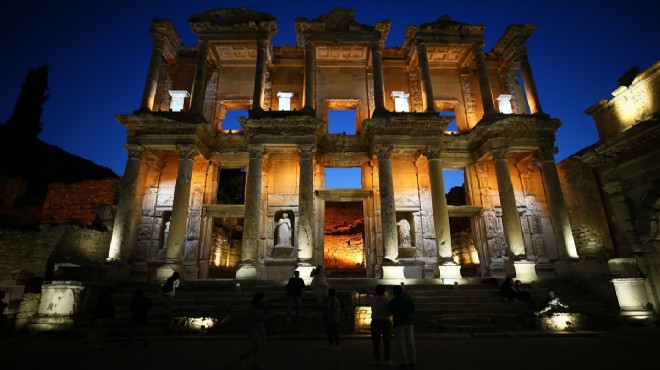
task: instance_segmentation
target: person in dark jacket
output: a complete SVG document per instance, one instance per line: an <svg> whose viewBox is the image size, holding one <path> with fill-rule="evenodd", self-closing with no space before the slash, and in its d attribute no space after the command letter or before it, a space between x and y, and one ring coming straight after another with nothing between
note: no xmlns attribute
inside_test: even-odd
<svg viewBox="0 0 660 370"><path fill-rule="evenodd" d="M416 369L416 348L414 340L414 319L413 319L415 308L413 303L409 295L403 293L402 287L395 285L393 289L394 298L389 302L389 309L392 314L393 320L393 329L399 357L400 368Z"/></svg>

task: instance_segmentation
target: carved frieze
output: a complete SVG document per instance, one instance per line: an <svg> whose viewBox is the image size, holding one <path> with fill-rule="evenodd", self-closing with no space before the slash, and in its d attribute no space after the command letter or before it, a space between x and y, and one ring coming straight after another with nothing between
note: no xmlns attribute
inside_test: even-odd
<svg viewBox="0 0 660 370"><path fill-rule="evenodd" d="M419 67L410 67L408 70L408 76L410 92L410 96L409 96L411 108L412 112L423 112L423 102L421 74Z"/></svg>

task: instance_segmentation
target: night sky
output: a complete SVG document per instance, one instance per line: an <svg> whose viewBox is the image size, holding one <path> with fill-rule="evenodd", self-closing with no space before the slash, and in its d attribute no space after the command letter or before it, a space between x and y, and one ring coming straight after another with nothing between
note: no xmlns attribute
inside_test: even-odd
<svg viewBox="0 0 660 370"><path fill-rule="evenodd" d="M393 23L386 43L387 47L401 46L406 26L432 22L446 13L453 20L486 26L486 51L490 51L509 24L532 23L538 27L528 40L528 52L543 110L564 123L557 133L557 162L598 140L593 118L582 112L602 99L608 99L618 84L618 78L631 67L637 66L644 70L660 59L660 29L658 25L660 2L647 0L609 1L574 0L522 1L494 0L464 1L283 1L110 0L48 1L21 0L5 2L0 13L0 122L6 122L11 114L27 71L48 63L50 96L44 107L42 140L113 170L119 175L123 174L127 156L124 148L126 131L113 117L118 114L130 114L139 107L152 51L152 40L149 30L152 19L170 19L186 45L196 45L196 39L188 24L188 16L216 8L245 7L275 15L280 33L273 38L275 46L295 44L294 19L302 16L314 19L337 7L354 8L356 21L370 25L388 19Z"/></svg>

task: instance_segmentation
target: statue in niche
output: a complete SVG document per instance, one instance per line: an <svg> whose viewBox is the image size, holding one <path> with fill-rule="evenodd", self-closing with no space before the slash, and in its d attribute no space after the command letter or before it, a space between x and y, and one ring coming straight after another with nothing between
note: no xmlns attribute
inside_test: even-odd
<svg viewBox="0 0 660 370"><path fill-rule="evenodd" d="M399 231L399 248L407 248L411 247L411 237L410 233L411 229L410 224L406 219L401 219L397 224Z"/></svg>
<svg viewBox="0 0 660 370"><path fill-rule="evenodd" d="M288 217L288 213L283 213L282 218L280 218L276 227L276 231L278 239L276 246L291 246L291 222Z"/></svg>
<svg viewBox="0 0 660 370"><path fill-rule="evenodd" d="M167 246L169 236L170 224L170 220L168 220L165 224L164 228L163 237L163 243L162 248L166 250Z"/></svg>

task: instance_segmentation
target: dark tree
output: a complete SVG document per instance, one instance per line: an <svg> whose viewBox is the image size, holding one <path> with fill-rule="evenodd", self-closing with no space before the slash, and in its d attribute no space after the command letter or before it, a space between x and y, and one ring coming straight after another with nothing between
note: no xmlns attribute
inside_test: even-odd
<svg viewBox="0 0 660 370"><path fill-rule="evenodd" d="M23 142L28 141L35 140L42 129L41 117L43 112L43 105L49 96L48 81L48 65L47 64L34 69L30 69L23 84L11 117L8 120L2 127L2 134L7 139Z"/></svg>

